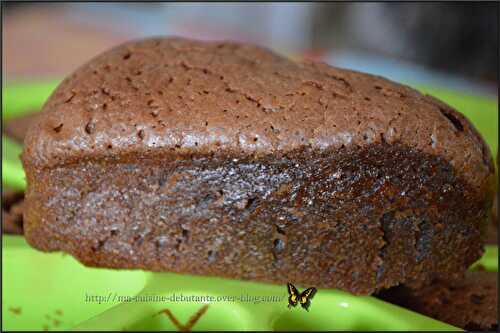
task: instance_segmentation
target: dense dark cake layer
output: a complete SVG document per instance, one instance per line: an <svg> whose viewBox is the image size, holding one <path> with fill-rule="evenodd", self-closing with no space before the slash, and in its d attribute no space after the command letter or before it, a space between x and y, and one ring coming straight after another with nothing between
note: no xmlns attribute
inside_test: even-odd
<svg viewBox="0 0 500 333"><path fill-rule="evenodd" d="M358 294L369 294L378 289L404 283L417 287L435 277L457 277L482 254L479 226L488 216L492 201L488 191L478 191L456 176L454 169L444 159L400 145L377 144L359 148L345 148L335 151L297 150L281 156L272 155L256 158L219 153L208 156L123 156L118 159L89 160L28 173L29 181L26 237L30 244L42 250L62 250L72 254L87 265L120 268L141 268L154 271L168 271L256 280L284 284L289 281L301 285L338 288Z"/></svg>

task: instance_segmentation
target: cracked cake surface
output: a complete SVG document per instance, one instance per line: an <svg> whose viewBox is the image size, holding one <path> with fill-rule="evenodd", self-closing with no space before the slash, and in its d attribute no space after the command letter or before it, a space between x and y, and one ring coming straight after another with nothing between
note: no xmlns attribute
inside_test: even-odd
<svg viewBox="0 0 500 333"><path fill-rule="evenodd" d="M441 101L383 78L311 62L294 62L260 47L227 42L201 42L178 38L153 38L123 44L96 57L66 78L49 98L35 124L28 130L22 157L28 180L24 229L29 243L42 250L66 250L87 265L212 275L279 283L292 282L339 288L363 295L403 282L417 287L435 278L460 275L482 254L481 233L491 207L494 172L490 151L479 134L466 118Z"/></svg>
<svg viewBox="0 0 500 333"><path fill-rule="evenodd" d="M399 142L429 153L445 157L464 177L480 180L491 173L492 165L490 152L468 120L445 104L429 96L424 96L411 88L388 81L384 78L331 67L325 64L310 62L294 62L259 47L242 44L200 42L177 38L159 38L127 43L102 54L80 68L66 79L49 99L44 108L45 116L27 138L25 158L31 163L43 166L50 166L70 161L76 156L100 157L138 151L172 149L178 152L210 152L224 149L255 154L286 152L305 146L321 149L354 145L361 146L383 142Z"/></svg>

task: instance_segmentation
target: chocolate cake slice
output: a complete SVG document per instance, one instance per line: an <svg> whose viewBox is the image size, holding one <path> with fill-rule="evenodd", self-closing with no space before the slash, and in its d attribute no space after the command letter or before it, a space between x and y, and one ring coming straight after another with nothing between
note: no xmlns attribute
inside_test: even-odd
<svg viewBox="0 0 500 333"><path fill-rule="evenodd" d="M14 140L22 143L28 129L35 120L38 115L38 111L34 111L30 113L10 119L4 124L3 133Z"/></svg>
<svg viewBox="0 0 500 333"><path fill-rule="evenodd" d="M396 287L382 292L379 297L389 302L394 303L433 318L467 330L478 331L498 331L498 281L496 272L489 272L480 271L476 272L467 272L464 279L449 281L439 280L419 290L414 290L404 287Z"/></svg>
<svg viewBox="0 0 500 333"><path fill-rule="evenodd" d="M23 221L24 199L24 193L10 189L2 188L2 234L23 234Z"/></svg>
<svg viewBox="0 0 500 333"><path fill-rule="evenodd" d="M322 63L294 62L256 46L225 42L202 42L177 38L155 38L126 43L94 58L64 80L48 100L34 126L29 128L22 157L27 176L25 232L29 244L43 251L63 250L90 266L199 274L284 284L289 281L301 285L342 289L357 294L370 294L379 289L403 283L418 287L437 277L458 277L482 254L482 233L491 210L495 174L489 149L469 121L446 104L409 88L376 76L335 68Z"/></svg>

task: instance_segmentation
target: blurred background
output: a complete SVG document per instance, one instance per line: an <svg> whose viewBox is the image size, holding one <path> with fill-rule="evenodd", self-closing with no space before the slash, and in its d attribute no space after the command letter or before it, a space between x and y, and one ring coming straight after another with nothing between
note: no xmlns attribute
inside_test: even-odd
<svg viewBox="0 0 500 333"><path fill-rule="evenodd" d="M63 78L81 64L104 50L129 39L155 35L177 35L203 39L223 39L252 42L263 45L295 58L305 57L318 59L334 65L382 75L394 80L408 83L442 87L476 94L496 96L498 79L498 3L273 3L142 3L3 3L3 82L36 78Z"/></svg>

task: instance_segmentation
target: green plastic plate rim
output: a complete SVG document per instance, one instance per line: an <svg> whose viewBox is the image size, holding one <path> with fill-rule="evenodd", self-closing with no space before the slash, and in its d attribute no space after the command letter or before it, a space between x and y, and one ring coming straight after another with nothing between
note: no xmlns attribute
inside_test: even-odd
<svg viewBox="0 0 500 333"><path fill-rule="evenodd" d="M216 296L245 294L247 298L267 295L282 296L278 302L211 302L205 316L195 325L194 330L403 330L428 330L453 331L457 328L369 296L355 296L339 290L320 289L313 299L309 313L300 308L287 309L286 286L202 276L184 275L172 273L154 273L137 270L113 270L85 267L72 257L59 252L47 253L36 251L27 246L25 239L19 236L4 236L2 257L4 265L2 280L4 292L2 296L4 328L16 330L20 329L37 330L45 328L52 330L170 330L175 328L166 316L158 316L158 311L169 308L181 323L186 323L189 317L202 306L204 302L118 301L113 300L116 294L143 297L154 295L170 296L174 293L186 295L205 295ZM101 303L83 300L96 295L103 297ZM9 309L23 310L21 314L13 315ZM25 288L37 282L42 288ZM59 320L59 326L54 326L54 319ZM64 312L64 316L57 316L58 311ZM296 285L301 291L305 286ZM109 296L109 303L103 300Z"/></svg>
<svg viewBox="0 0 500 333"><path fill-rule="evenodd" d="M48 97L53 92L60 82L60 80L55 79L51 80L47 80L24 82L15 82L11 84L3 86L2 113L2 118L4 121L27 114L31 113L40 109Z"/></svg>

